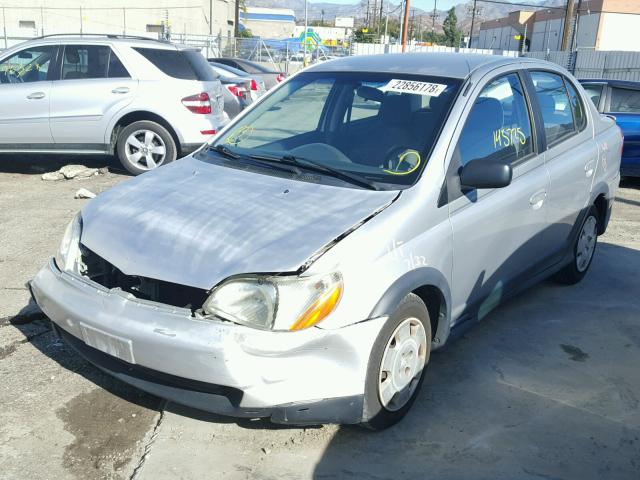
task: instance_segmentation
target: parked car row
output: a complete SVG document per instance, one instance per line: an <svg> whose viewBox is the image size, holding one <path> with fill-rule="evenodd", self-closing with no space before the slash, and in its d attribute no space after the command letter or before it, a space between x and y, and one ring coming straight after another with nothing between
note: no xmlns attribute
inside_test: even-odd
<svg viewBox="0 0 640 480"><path fill-rule="evenodd" d="M622 154L621 173L624 176L640 177L640 82L635 82L606 79L586 79L580 81L599 112L614 117L624 136L624 145Z"/></svg>
<svg viewBox="0 0 640 480"><path fill-rule="evenodd" d="M255 68L260 74L249 73L224 64L210 65L199 51L190 47L142 38L113 35L50 35L31 40L4 51L0 55L0 153L115 154L123 166L133 174L139 174L184 156L198 148L243 109L267 91L265 78L271 86L285 78L282 74L269 71L263 67L242 62L243 68Z"/></svg>

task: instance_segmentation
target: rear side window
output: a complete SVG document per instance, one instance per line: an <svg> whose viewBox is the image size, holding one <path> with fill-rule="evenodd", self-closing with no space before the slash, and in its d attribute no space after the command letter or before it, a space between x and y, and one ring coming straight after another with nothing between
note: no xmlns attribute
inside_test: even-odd
<svg viewBox="0 0 640 480"><path fill-rule="evenodd" d="M612 90L612 94L610 110L611 112L630 113L640 113L640 91L615 87Z"/></svg>
<svg viewBox="0 0 640 480"><path fill-rule="evenodd" d="M548 144L551 145L558 142L563 138L575 132L575 128L572 108L568 96L563 79L560 75L547 72L537 72L533 71L531 75L535 88L541 110Z"/></svg>
<svg viewBox="0 0 640 480"><path fill-rule="evenodd" d="M108 46L88 45L66 45L63 52L61 80L86 79L113 78L128 78L130 75L117 57Z"/></svg>
<svg viewBox="0 0 640 480"><path fill-rule="evenodd" d="M145 48L135 48L133 49L142 55L156 67L168 76L178 79L186 80L209 81L215 80L217 77L204 57L198 52L194 50L176 50Z"/></svg>
<svg viewBox="0 0 640 480"><path fill-rule="evenodd" d="M569 81L565 79L565 82L569 96L574 118L575 118L575 126L579 132L584 129L586 125L586 119L584 106L574 86Z"/></svg>
<svg viewBox="0 0 640 480"><path fill-rule="evenodd" d="M473 160L498 160L513 163L527 156L533 152L533 145L529 113L521 82L517 74L513 73L495 79L486 86L476 100L468 117L460 137L458 145L461 167Z"/></svg>
<svg viewBox="0 0 640 480"><path fill-rule="evenodd" d="M108 78L131 78L129 73L116 55L112 50L110 54L108 73Z"/></svg>
<svg viewBox="0 0 640 480"><path fill-rule="evenodd" d="M588 96L597 108L598 108L603 92L604 85L590 84L583 84L583 87L586 92Z"/></svg>

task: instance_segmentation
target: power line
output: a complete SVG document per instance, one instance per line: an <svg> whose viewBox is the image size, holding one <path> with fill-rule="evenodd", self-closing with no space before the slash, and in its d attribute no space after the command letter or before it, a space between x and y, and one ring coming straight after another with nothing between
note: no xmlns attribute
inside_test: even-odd
<svg viewBox="0 0 640 480"><path fill-rule="evenodd" d="M522 3L505 1L501 0L476 0L479 2L515 6L528 7L545 10L555 9L556 10L565 10L565 7L545 6L527 3Z"/></svg>

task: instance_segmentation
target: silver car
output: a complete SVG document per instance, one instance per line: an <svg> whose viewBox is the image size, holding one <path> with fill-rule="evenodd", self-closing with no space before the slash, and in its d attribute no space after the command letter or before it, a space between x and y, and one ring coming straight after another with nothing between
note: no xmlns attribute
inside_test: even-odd
<svg viewBox="0 0 640 480"><path fill-rule="evenodd" d="M243 417L267 417L277 423L310 424L326 422L362 424L377 430L399 421L411 407L428 370L430 354L514 294L549 276L568 284L579 282L590 268L598 236L606 230L618 182L622 135L612 119L600 116L580 85L566 70L545 61L459 54L391 54L350 57L320 64L294 75L242 114L200 151L167 167L119 185L89 202L68 226L58 254L37 275L31 285L33 296L64 340L93 363L126 382L157 395L220 414Z"/></svg>
<svg viewBox="0 0 640 480"><path fill-rule="evenodd" d="M135 175L170 162L195 150L221 129L228 120L223 113L222 87L201 53L188 47L147 39L106 35L52 35L22 43L0 54L0 152L17 152L104 154L116 154L123 166Z"/></svg>

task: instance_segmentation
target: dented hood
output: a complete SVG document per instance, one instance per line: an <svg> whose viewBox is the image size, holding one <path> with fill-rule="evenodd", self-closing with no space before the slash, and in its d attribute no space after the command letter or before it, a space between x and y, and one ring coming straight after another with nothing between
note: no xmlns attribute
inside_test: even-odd
<svg viewBox="0 0 640 480"><path fill-rule="evenodd" d="M123 183L105 192L85 206L82 212L83 222L82 243L125 273L208 289L231 275L247 273L296 271L311 255L394 199L398 192L374 191L315 184L233 169L206 163L189 157Z"/></svg>

